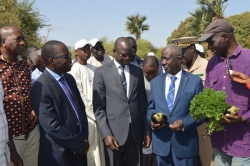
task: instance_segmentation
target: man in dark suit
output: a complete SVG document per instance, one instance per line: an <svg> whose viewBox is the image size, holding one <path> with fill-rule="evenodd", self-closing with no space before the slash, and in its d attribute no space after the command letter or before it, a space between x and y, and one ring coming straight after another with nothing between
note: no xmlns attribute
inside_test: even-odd
<svg viewBox="0 0 250 166"><path fill-rule="evenodd" d="M167 46L163 49L161 57L162 64L167 74L162 74L154 78L151 82L151 91L147 115L147 119L153 130L152 137L153 147L153 151L157 156L157 161L159 166L172 166L173 164L177 166L199 166L198 147L198 143L197 126L203 122L196 121L190 116L189 111L190 102L195 95L202 91L203 87L202 80L198 77L191 74L181 69L182 51L180 47L172 44ZM151 119L153 115L160 112L163 113L167 118L167 123L165 124L154 123Z"/></svg>
<svg viewBox="0 0 250 166"><path fill-rule="evenodd" d="M137 166L141 165L142 146L149 147L151 139L149 135L149 129L146 120L146 113L147 101L142 70L137 66L130 64L130 57L132 54L132 47L130 41L125 37L120 37L115 42L114 48L113 50L115 57L114 61L95 70L93 90L93 105L94 111L101 136L107 148L108 154L106 161L106 166Z"/></svg>
<svg viewBox="0 0 250 166"><path fill-rule="evenodd" d="M54 40L46 42L42 48L41 55L46 67L42 75L37 79L32 88L31 92L32 106L39 118L40 135L39 166L87 166L86 157L86 153L89 146L87 138L88 138L88 126L84 103L83 102L73 77L67 73L71 68L71 56L65 44Z"/></svg>

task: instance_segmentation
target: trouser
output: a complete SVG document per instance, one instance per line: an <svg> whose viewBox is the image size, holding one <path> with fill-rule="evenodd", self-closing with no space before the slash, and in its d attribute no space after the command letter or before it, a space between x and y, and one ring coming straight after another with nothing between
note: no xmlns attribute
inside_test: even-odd
<svg viewBox="0 0 250 166"><path fill-rule="evenodd" d="M26 139L23 137L26 135L22 135L15 137L13 137L13 141L15 145L17 151L20 157L22 158L24 166L37 166L38 164L38 158L39 144L39 140L40 136L38 132L38 127L36 126L29 134L28 138Z"/></svg>

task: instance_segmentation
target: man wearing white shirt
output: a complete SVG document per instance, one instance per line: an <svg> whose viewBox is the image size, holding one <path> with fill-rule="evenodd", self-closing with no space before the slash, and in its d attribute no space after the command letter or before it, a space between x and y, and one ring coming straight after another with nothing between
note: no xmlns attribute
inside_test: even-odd
<svg viewBox="0 0 250 166"><path fill-rule="evenodd" d="M41 57L41 50L37 50L33 52L32 52L29 57L30 59L33 63L36 68L35 69L32 73L31 78L33 84L40 75L41 75L45 68L44 62L43 61Z"/></svg>
<svg viewBox="0 0 250 166"><path fill-rule="evenodd" d="M180 47L171 43L163 49L161 57L162 64L167 74L162 74L154 78L151 82L151 91L147 115L148 124L153 128L152 135L153 151L156 155L158 166L170 166L174 165L189 166L199 166L200 164L198 153L198 141L197 128L202 122L193 120L189 113L190 102L196 94L202 91L203 87L202 80L198 77L191 74L181 69L182 55L182 51ZM167 118L167 124L155 123L151 120L152 116L157 113L163 113Z"/></svg>

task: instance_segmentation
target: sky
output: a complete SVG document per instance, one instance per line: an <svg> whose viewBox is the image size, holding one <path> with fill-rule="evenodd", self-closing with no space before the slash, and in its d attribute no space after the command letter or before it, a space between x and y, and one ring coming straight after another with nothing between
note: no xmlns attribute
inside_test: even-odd
<svg viewBox="0 0 250 166"><path fill-rule="evenodd" d="M151 42L154 46L159 47L166 45L166 39L170 36L172 31L178 28L179 23L189 17L189 12L193 12L200 6L196 4L196 0L36 0L34 5L47 20L47 24L51 24L51 30L48 36L48 40L59 40L69 46L74 46L76 42L81 39L91 40L93 38L99 38L106 37L110 40L115 40L119 37L124 36L134 36L125 31L126 16L130 15L134 15L138 13L141 15L147 16L147 20L143 23L150 25L150 30L143 32L141 37ZM226 17L233 15L242 13L250 10L250 0L229 0L228 5L224 13ZM49 28L44 28L39 31L39 36L46 36Z"/></svg>

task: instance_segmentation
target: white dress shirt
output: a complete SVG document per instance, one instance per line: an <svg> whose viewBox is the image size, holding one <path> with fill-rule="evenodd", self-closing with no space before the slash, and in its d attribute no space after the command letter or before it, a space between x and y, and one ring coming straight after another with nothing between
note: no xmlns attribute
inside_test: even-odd
<svg viewBox="0 0 250 166"><path fill-rule="evenodd" d="M130 74L128 65L125 65L124 72L126 80L127 86L127 91L126 89L127 95L128 99L129 97L129 91L130 83L129 85L130 81ZM117 67L119 74L120 75L121 75L122 69L121 69L118 67L123 65L121 65L114 59L115 66Z"/></svg>
<svg viewBox="0 0 250 166"><path fill-rule="evenodd" d="M165 97L167 101L167 99L168 93L171 82L171 77L172 75L168 73L166 73L165 88ZM181 78L182 72L182 70L181 70L175 75L177 78L175 81L175 90L174 99L173 103L174 103L178 90Z"/></svg>

